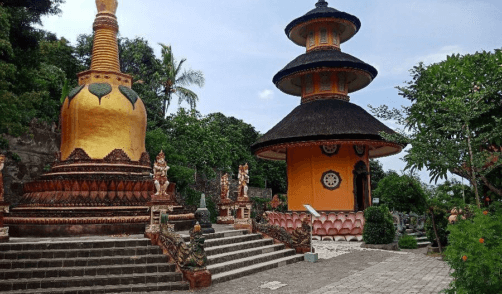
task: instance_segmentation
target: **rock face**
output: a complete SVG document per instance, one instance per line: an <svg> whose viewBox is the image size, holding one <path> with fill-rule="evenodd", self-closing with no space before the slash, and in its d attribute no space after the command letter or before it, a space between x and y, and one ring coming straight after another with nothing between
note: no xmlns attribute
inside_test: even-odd
<svg viewBox="0 0 502 294"><path fill-rule="evenodd" d="M51 126L47 124L33 120L30 124L29 131L24 135L20 137L3 136L9 141L9 149L4 170L3 169L5 194L4 197L5 201L15 205L18 203L23 194L23 184L34 180L40 176L48 169L55 159L55 153L59 151L61 134L56 130L55 124ZM18 156L21 160L14 160Z"/></svg>

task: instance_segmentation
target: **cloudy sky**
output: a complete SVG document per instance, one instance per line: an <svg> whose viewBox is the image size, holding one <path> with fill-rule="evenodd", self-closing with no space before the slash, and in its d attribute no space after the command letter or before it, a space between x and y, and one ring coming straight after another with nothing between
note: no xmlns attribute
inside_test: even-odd
<svg viewBox="0 0 502 294"><path fill-rule="evenodd" d="M286 95L278 90L272 82L272 77L290 61L306 50L292 43L285 35L284 29L289 22L314 8L317 0L161 0L120 0L117 13L121 36L130 38L143 37L160 54L159 43L172 44L175 56L187 59L187 65L193 69L203 71L207 83L202 89L194 88L201 99L197 107L202 114L218 112L241 119L255 126L258 131L265 133L298 105L301 98ZM407 101L399 96L396 87L411 79L408 70L421 61L428 64L444 60L447 55L454 53L466 54L484 50L489 51L502 47L502 0L378 0L338 1L328 0L329 6L357 16L362 24L360 31L350 40L342 45L342 50L374 66L380 73L372 83L364 89L351 94L351 101L367 109L367 105L377 106L383 104L393 107L407 105ZM92 33L92 24L97 10L93 0L66 0L60 16L52 16L43 20L44 28L74 43L78 35ZM386 169L403 170L402 154L380 159ZM428 173L424 171L420 173L423 180L428 182ZM176 111L177 104L172 104L171 110ZM397 127L391 122L386 122L391 128Z"/></svg>

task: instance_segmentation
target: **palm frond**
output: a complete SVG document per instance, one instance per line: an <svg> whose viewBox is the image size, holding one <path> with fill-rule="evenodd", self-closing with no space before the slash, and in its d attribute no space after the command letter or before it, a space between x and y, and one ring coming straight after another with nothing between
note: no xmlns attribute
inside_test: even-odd
<svg viewBox="0 0 502 294"><path fill-rule="evenodd" d="M183 71L183 74L176 79L175 83L181 86L188 86L192 84L194 84L200 87L203 87L205 83L205 79L203 73L200 71L195 71L191 69Z"/></svg>
<svg viewBox="0 0 502 294"><path fill-rule="evenodd" d="M180 104L184 101L188 103L190 105L191 109L195 109L198 98L197 94L190 90L186 88L182 87L176 87L176 94L179 98L178 104Z"/></svg>

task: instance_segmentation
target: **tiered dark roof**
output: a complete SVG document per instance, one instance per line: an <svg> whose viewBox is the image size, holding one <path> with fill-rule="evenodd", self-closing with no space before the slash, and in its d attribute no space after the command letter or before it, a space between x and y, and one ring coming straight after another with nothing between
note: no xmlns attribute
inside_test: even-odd
<svg viewBox="0 0 502 294"><path fill-rule="evenodd" d="M297 96L301 96L301 83L299 79L296 81L293 79L284 79L287 77L303 71L319 68L340 68L361 70L367 72L369 76L369 80L366 76L358 75L349 85L349 92L353 92L363 88L369 84L378 74L377 70L372 66L350 55L337 50L320 50L318 51L312 51L299 56L292 61L274 76L273 82L279 89L288 94Z"/></svg>
<svg viewBox="0 0 502 294"><path fill-rule="evenodd" d="M362 141L366 140L377 141L386 141L380 136L380 132L384 132L390 134L394 132L359 106L352 103L336 99L330 99L315 101L303 104L297 107L281 121L255 143L251 147L253 153L267 147L287 143L310 142L332 140L347 140ZM376 148L370 151L370 157L376 157L390 154L398 153L401 148L395 148L383 150Z"/></svg>
<svg viewBox="0 0 502 294"><path fill-rule="evenodd" d="M291 31L297 26L315 19L324 18L331 18L345 20L351 22L355 27L355 31L347 30L341 32L340 39L340 44L348 40L354 36L359 30L361 26L360 20L355 16L338 10L330 7L328 7L328 3L322 0L316 4L316 8L310 11L304 15L296 19L289 23L285 29L286 35L296 44L301 46L305 46L304 39L292 38Z"/></svg>

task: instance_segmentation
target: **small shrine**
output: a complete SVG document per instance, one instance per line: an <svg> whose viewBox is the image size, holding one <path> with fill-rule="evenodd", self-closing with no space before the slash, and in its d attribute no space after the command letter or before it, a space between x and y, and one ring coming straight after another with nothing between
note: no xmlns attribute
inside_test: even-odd
<svg viewBox="0 0 502 294"><path fill-rule="evenodd" d="M341 51L341 45L355 35L361 27L360 20L356 16L328 7L327 1L319 0L314 9L289 23L285 30L287 36L295 44L306 48L306 53L299 56L288 64L273 77L273 82L283 93L301 97L301 104L257 141L252 146L252 151L260 158L272 160L285 160L287 164L288 190L288 210L293 211L305 211L304 204L309 204L318 211L343 212L354 212L361 211L371 205L369 159L396 154L403 149L402 145L388 141L380 136L381 131L390 134L395 133L360 107L350 102L349 94L368 86L377 75L377 70L372 66L348 54Z"/></svg>

